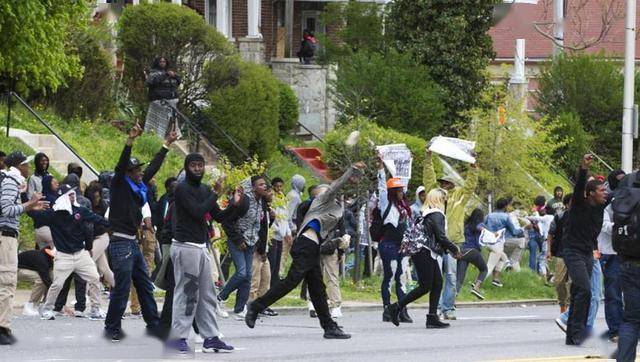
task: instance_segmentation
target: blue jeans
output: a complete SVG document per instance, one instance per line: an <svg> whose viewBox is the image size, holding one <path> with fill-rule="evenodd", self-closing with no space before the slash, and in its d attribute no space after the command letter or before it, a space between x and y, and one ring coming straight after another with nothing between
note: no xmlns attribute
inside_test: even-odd
<svg viewBox="0 0 640 362"><path fill-rule="evenodd" d="M232 277L229 279L219 295L219 299L226 300L232 292L237 290L236 299L234 309L234 313L241 313L248 301L250 292L252 272L252 267L254 246L248 246L243 252L235 243L228 241L227 243L229 251L235 267L235 271Z"/></svg>
<svg viewBox="0 0 640 362"><path fill-rule="evenodd" d="M529 241L528 239L529 261L529 266L532 271L536 272L538 271L537 262L537 256L539 248L538 240L538 236L530 236Z"/></svg>
<svg viewBox="0 0 640 362"><path fill-rule="evenodd" d="M443 256L443 267L445 275L443 292L439 300L439 308L443 313L455 310L456 285L457 279L457 261L448 253Z"/></svg>
<svg viewBox="0 0 640 362"><path fill-rule="evenodd" d="M148 328L153 328L159 325L160 321L155 300L153 294L153 285L148 273L147 265L138 245L137 240L131 240L114 237L112 237L108 247L109 263L114 275L115 285L111 292L109 305L105 322L105 330L110 333L121 329L121 321L126 308L129 297L131 282L136 289L143 317Z"/></svg>
<svg viewBox="0 0 640 362"><path fill-rule="evenodd" d="M640 264L632 262L623 262L621 265L621 273L620 278L624 302L624 310L622 323L619 329L619 336L617 361L634 361L636 357L636 351L638 340L640 336Z"/></svg>
<svg viewBox="0 0 640 362"><path fill-rule="evenodd" d="M602 279L602 272L599 260L594 259L593 268L591 276L591 285L590 289L591 293L591 297L587 321L587 330L592 330L594 326L597 315L601 293L602 293L601 287ZM564 322L563 323L567 324L568 320L569 312L569 308L561 315L560 319Z"/></svg>
<svg viewBox="0 0 640 362"><path fill-rule="evenodd" d="M620 325L622 321L623 313L622 291L620 282L621 274L620 259L618 255L602 255L600 262L604 278L604 297L605 319L607 323L609 337L617 336Z"/></svg>
<svg viewBox="0 0 640 362"><path fill-rule="evenodd" d="M402 288L401 276L403 272L402 269L402 260L403 256L399 252L399 246L393 242L385 241L379 242L378 250L383 266L383 280L381 286L381 295L383 303L386 306L390 304L391 296L390 287L392 277L395 281L395 285L396 295L398 300L404 298L405 294Z"/></svg>

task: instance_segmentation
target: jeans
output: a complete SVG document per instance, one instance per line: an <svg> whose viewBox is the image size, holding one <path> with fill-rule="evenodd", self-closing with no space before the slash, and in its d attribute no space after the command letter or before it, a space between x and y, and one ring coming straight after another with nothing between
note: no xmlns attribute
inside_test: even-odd
<svg viewBox="0 0 640 362"><path fill-rule="evenodd" d="M381 241L378 248L383 267L383 280L381 286L381 295L383 303L386 306L390 304L391 296L391 279L393 278L395 282L395 287L396 295L398 300L402 299L405 295L402 286L401 277L403 272L402 269L402 255L399 251L399 246L393 242L385 241Z"/></svg>
<svg viewBox="0 0 640 362"><path fill-rule="evenodd" d="M640 264L628 261L621 264L621 269L620 279L624 302L624 310L622 323L619 329L619 336L617 361L634 361L636 357L636 352L638 340L640 336Z"/></svg>
<svg viewBox="0 0 640 362"><path fill-rule="evenodd" d="M530 236L529 241L528 239L529 261L529 266L532 271L537 272L538 270L537 259L537 255L540 248L539 245L538 241L538 237Z"/></svg>
<svg viewBox="0 0 640 362"><path fill-rule="evenodd" d="M227 243L229 251L235 267L235 271L224 287L219 296L220 300L226 300L232 292L237 291L236 299L234 309L234 313L241 313L244 309L249 299L252 270L254 246L247 246L246 250L241 250L235 243L228 241Z"/></svg>
<svg viewBox="0 0 640 362"><path fill-rule="evenodd" d="M592 254L570 249L564 249L564 260L568 270L569 276L572 282L569 312L566 335L566 344L571 345L578 345L582 343L586 337L586 329L592 297L591 288L591 275L594 263Z"/></svg>
<svg viewBox="0 0 640 362"><path fill-rule="evenodd" d="M146 263L136 240L132 240L115 237L112 237L108 248L110 267L114 273L115 285L111 293L109 305L105 322L105 329L109 334L121 329L121 320L126 308L132 281L137 293L140 302L143 318L148 328L156 328L159 324L159 318L156 303L153 294L153 285L148 273Z"/></svg>
<svg viewBox="0 0 640 362"><path fill-rule="evenodd" d="M483 282L487 275L487 266L484 260L480 251L476 249L462 249L462 258L457 261L456 289L458 293L462 289L462 285L465 279L467 269L469 264L474 265L478 269L479 273L475 281Z"/></svg>
<svg viewBox="0 0 640 362"><path fill-rule="evenodd" d="M456 284L457 265L457 261L448 253L443 256L443 268L445 273L444 288L439 300L439 304L438 308L444 313L447 312L451 312L455 310Z"/></svg>
<svg viewBox="0 0 640 362"><path fill-rule="evenodd" d="M268 256L270 267L271 274L270 287L273 287L280 278L279 276L280 270L280 265L282 257L283 247L283 241L281 240L272 239L272 242L269 248L268 252Z"/></svg>
<svg viewBox="0 0 640 362"><path fill-rule="evenodd" d="M605 318L608 328L608 334L610 338L618 335L618 331L623 317L623 308L621 282L621 266L619 255L602 255L600 261L604 278L604 298Z"/></svg>
<svg viewBox="0 0 640 362"><path fill-rule="evenodd" d="M278 281L275 286L269 289L265 295L256 299L250 306L251 310L258 311L263 310L285 296L304 280L308 283L308 292L321 325L325 329L337 326L331 317L327 301L327 297L320 264L320 248L318 244L304 236L299 236L293 243L291 250L292 263L286 277L282 281Z"/></svg>

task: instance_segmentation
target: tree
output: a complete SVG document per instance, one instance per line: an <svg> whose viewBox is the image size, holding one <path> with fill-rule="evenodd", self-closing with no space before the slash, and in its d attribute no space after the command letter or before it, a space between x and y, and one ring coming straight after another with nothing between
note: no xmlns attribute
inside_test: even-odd
<svg viewBox="0 0 640 362"><path fill-rule="evenodd" d="M622 113L623 87L623 77L621 73L621 64L606 58L605 54L601 53L596 55L582 54L567 54L558 56L542 70L539 79L539 91L537 95L537 111L552 118L557 118L564 113L571 113L578 117L585 131L593 136L593 144L597 145L598 155L615 164L619 163L620 155L619 149ZM562 119L567 120L566 116Z"/></svg>
<svg viewBox="0 0 640 362"><path fill-rule="evenodd" d="M203 109L204 114L212 121L202 123L204 128L210 140L224 152L233 161L241 161L244 157L227 138L223 136L211 122L215 122L232 137L237 144L251 154L257 154L261 160L266 160L276 149L279 137L280 107L280 95L279 82L266 67L234 57L215 59L208 64L204 74L208 106Z"/></svg>
<svg viewBox="0 0 640 362"><path fill-rule="evenodd" d="M278 81L279 91L279 97L280 101L279 106L279 134L281 138L288 136L290 133L298 124L299 110L298 100L294 92L288 84Z"/></svg>
<svg viewBox="0 0 640 362"><path fill-rule="evenodd" d="M462 112L468 111L476 105L479 97L487 82L485 72L490 60L494 57L491 38L487 33L492 24L493 5L500 1L494 0L459 0L453 5L448 2L429 0L395 0L389 4L389 14L386 18L387 31L394 42L394 46L402 52L411 52L421 64L428 66L432 77L445 91L445 102L449 123L460 119Z"/></svg>
<svg viewBox="0 0 640 362"><path fill-rule="evenodd" d="M563 112L554 118L548 117L545 121L555 125L552 132L553 136L564 141L562 146L557 148L554 152L554 163L560 167L568 176L573 177L577 166L585 153L591 152L594 137L585 130L581 121L577 114L569 112ZM593 169L605 172L602 168L598 167Z"/></svg>
<svg viewBox="0 0 640 362"><path fill-rule="evenodd" d="M332 90L335 96L337 107L345 120L362 115L384 127L390 127L402 132L410 133L425 138L430 138L440 132L445 121L445 112L442 89L432 80L426 67L416 63L410 55L390 50L385 54L366 51L356 52L349 57L342 59L336 71L336 78Z"/></svg>
<svg viewBox="0 0 640 362"><path fill-rule="evenodd" d="M174 69L182 78L181 94L180 99L181 104L191 105L206 98L206 93L202 85L204 68L207 61L234 53L234 49L224 36L208 25L198 13L188 7L165 3L160 3L126 7L119 22L119 34L120 50L124 56L124 68L123 81L128 88L130 97L142 110L147 104L145 85L144 87L145 74L156 57L162 56L168 59Z"/></svg>
<svg viewBox="0 0 640 362"><path fill-rule="evenodd" d="M40 91L55 90L66 82L69 77L80 77L83 71L75 48L69 46L70 29L85 27L88 14L88 0L68 1L37 1L5 0L0 2L0 89L5 90L14 90L24 94L34 90Z"/></svg>

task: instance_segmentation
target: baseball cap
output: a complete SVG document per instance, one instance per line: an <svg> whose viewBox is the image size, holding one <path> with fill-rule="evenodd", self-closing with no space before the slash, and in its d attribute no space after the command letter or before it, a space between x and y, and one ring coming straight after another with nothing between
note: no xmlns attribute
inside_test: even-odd
<svg viewBox="0 0 640 362"><path fill-rule="evenodd" d="M127 170L129 171L135 168L143 166L145 163L140 162L137 158L133 157L131 157L128 162L127 165Z"/></svg>
<svg viewBox="0 0 640 362"><path fill-rule="evenodd" d="M23 152L19 151L15 151L6 156L5 160L5 164L10 167L16 167L30 162L34 159L34 155L28 156L26 156Z"/></svg>
<svg viewBox="0 0 640 362"><path fill-rule="evenodd" d="M442 181L451 183L455 185L456 183L456 179L452 176L448 175L444 175L443 177L438 178L437 182L442 182Z"/></svg>

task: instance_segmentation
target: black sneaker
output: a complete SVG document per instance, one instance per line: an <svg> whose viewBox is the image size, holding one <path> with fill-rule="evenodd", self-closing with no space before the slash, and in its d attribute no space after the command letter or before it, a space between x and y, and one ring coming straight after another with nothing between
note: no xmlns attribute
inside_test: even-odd
<svg viewBox="0 0 640 362"><path fill-rule="evenodd" d="M501 288L504 286L499 280L493 280L491 284L496 287Z"/></svg>
<svg viewBox="0 0 640 362"><path fill-rule="evenodd" d="M336 325L333 326L326 329L325 328L324 337L326 339L350 339L351 335L344 332L341 328Z"/></svg>
<svg viewBox="0 0 640 362"><path fill-rule="evenodd" d="M400 309L398 304L397 303L393 303L387 307L387 311L388 311L390 317L390 321L396 326L399 326L400 322Z"/></svg>
<svg viewBox="0 0 640 362"><path fill-rule="evenodd" d="M222 352L226 352L228 353L233 351L234 347L225 343L217 337L209 338L204 340L202 351L203 353L207 353L216 352L214 353Z"/></svg>
<svg viewBox="0 0 640 362"><path fill-rule="evenodd" d="M310 319L311 318L317 318L317 314L315 310L309 310Z"/></svg>
<svg viewBox="0 0 640 362"><path fill-rule="evenodd" d="M110 339L113 343L118 342L125 338L125 334L122 330L109 331L105 329L104 334L105 338Z"/></svg>
<svg viewBox="0 0 640 362"><path fill-rule="evenodd" d="M249 304L245 315L245 323L249 328L253 328L255 327L255 323L258 317L258 312L254 309L253 304Z"/></svg>
<svg viewBox="0 0 640 362"><path fill-rule="evenodd" d="M409 315L406 307L405 307L400 310L399 319L400 323L413 323L413 321L411 317Z"/></svg>
<svg viewBox="0 0 640 362"><path fill-rule="evenodd" d="M263 312L265 315L270 316L278 316L279 314L275 311L270 308L266 308Z"/></svg>
<svg viewBox="0 0 640 362"><path fill-rule="evenodd" d="M17 341L16 339L11 332L6 329L2 328L0 328L0 345L11 345L16 343Z"/></svg>

